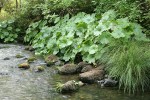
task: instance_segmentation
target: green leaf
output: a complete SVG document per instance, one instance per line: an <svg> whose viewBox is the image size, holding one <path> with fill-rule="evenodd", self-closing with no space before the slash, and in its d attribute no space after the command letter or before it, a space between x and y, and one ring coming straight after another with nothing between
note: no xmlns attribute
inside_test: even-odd
<svg viewBox="0 0 150 100"><path fill-rule="evenodd" d="M98 50L98 45L93 44L93 45L89 47L88 52L89 50L89 54L95 54Z"/></svg>
<svg viewBox="0 0 150 100"><path fill-rule="evenodd" d="M12 30L12 27L7 27L8 30Z"/></svg>

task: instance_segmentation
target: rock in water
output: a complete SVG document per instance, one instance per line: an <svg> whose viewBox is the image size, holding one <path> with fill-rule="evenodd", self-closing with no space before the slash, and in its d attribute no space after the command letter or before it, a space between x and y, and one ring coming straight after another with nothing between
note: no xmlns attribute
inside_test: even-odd
<svg viewBox="0 0 150 100"><path fill-rule="evenodd" d="M84 67L83 68L81 71L83 73L89 71L93 69L92 65L88 65Z"/></svg>
<svg viewBox="0 0 150 100"><path fill-rule="evenodd" d="M19 58L23 58L24 56L20 54L16 54L16 56L14 57Z"/></svg>
<svg viewBox="0 0 150 100"><path fill-rule="evenodd" d="M49 55L45 57L45 62L46 62L48 66L53 65L58 61L59 61L59 58L57 56L53 55Z"/></svg>
<svg viewBox="0 0 150 100"><path fill-rule="evenodd" d="M78 65L74 64L66 64L63 66L58 68L59 73L62 74L75 74L81 71L81 69Z"/></svg>
<svg viewBox="0 0 150 100"><path fill-rule="evenodd" d="M98 81L98 84L102 85L100 86L103 87L113 87L117 85L118 81L114 80L110 78L106 78L108 79L105 79Z"/></svg>
<svg viewBox="0 0 150 100"><path fill-rule="evenodd" d="M92 65L88 64L90 63L85 62L81 62L77 65L82 68L81 72L83 72L81 73L89 71L93 69Z"/></svg>
<svg viewBox="0 0 150 100"><path fill-rule="evenodd" d="M26 60L30 63L31 63L35 61L36 59L36 57L31 57Z"/></svg>
<svg viewBox="0 0 150 100"><path fill-rule="evenodd" d="M83 73L82 72L79 76L79 78L82 82L89 83L93 83L97 81L98 80L102 80L104 77L104 70L93 69L93 70Z"/></svg>
<svg viewBox="0 0 150 100"><path fill-rule="evenodd" d="M2 60L9 60L11 59L7 57Z"/></svg>
<svg viewBox="0 0 150 100"><path fill-rule="evenodd" d="M59 60L55 62L55 66L63 66L64 64L64 62L60 60Z"/></svg>
<svg viewBox="0 0 150 100"><path fill-rule="evenodd" d="M104 83L104 87L112 87L116 86L118 82L109 78L107 79L105 79L103 85Z"/></svg>
<svg viewBox="0 0 150 100"><path fill-rule="evenodd" d="M68 93L78 90L79 88L80 87L84 85L84 83L80 82L82 81L77 82L73 80L69 81L63 84L59 83L58 83L56 88L58 92L64 93Z"/></svg>
<svg viewBox="0 0 150 100"><path fill-rule="evenodd" d="M42 66L37 66L35 69L36 72L40 72L44 71L44 67Z"/></svg>
<svg viewBox="0 0 150 100"><path fill-rule="evenodd" d="M25 50L34 51L34 48L31 46L27 46L26 45Z"/></svg>
<svg viewBox="0 0 150 100"><path fill-rule="evenodd" d="M19 64L18 68L27 69L31 68L30 67L29 63L25 62L26 63Z"/></svg>
<svg viewBox="0 0 150 100"><path fill-rule="evenodd" d="M78 82L79 87L83 86L85 84L81 81Z"/></svg>

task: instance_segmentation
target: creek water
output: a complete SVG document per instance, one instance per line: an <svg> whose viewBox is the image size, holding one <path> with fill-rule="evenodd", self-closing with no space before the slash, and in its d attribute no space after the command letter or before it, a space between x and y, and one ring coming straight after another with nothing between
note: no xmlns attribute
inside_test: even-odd
<svg viewBox="0 0 150 100"><path fill-rule="evenodd" d="M29 65L31 65L30 69L26 70L22 70L18 68L18 64L25 62L28 58L34 56L34 53L24 50L25 47L22 45L16 44L18 45L12 44L0 44L0 100L150 100L150 96L149 93L144 93L133 95L124 94L122 91L119 91L115 88L104 88L102 89L99 85L95 84L91 85L86 85L80 88L79 91L73 93L65 94L60 94L56 92L54 88L55 88L56 82L66 82L73 79L78 80L78 75L72 75L66 76L58 75L57 72L54 67L47 67L44 62L44 60L40 57L34 62ZM35 71L35 67L39 65L41 65L45 66L45 70L44 71L39 73ZM24 56L23 58L18 58L14 57L18 54L20 54Z"/></svg>

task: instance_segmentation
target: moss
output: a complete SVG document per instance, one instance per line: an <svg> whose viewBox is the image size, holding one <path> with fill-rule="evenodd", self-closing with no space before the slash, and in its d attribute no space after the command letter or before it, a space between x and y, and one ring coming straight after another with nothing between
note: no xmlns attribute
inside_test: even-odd
<svg viewBox="0 0 150 100"><path fill-rule="evenodd" d="M14 57L19 58L23 58L24 56L20 54L16 54L16 56Z"/></svg>
<svg viewBox="0 0 150 100"><path fill-rule="evenodd" d="M37 66L35 71L37 72L41 72L44 71L45 67L44 69L44 66Z"/></svg>
<svg viewBox="0 0 150 100"><path fill-rule="evenodd" d="M78 82L74 81L76 80L72 80L70 81L69 81L65 83L64 84L59 82L56 84L56 88L57 92L64 93L68 93L73 92L78 90L80 86L83 86L83 83L82 85L80 81Z"/></svg>
<svg viewBox="0 0 150 100"><path fill-rule="evenodd" d="M31 63L35 61L36 59L36 57L31 57L26 60L30 63Z"/></svg>
<svg viewBox="0 0 150 100"><path fill-rule="evenodd" d="M59 61L59 58L57 56L53 55L49 55L45 57L45 62L46 62L48 66L55 64L55 62Z"/></svg>
<svg viewBox="0 0 150 100"><path fill-rule="evenodd" d="M78 69L79 71L79 66L75 64L65 64L65 65L59 68L58 67L59 74L75 74L79 72Z"/></svg>
<svg viewBox="0 0 150 100"><path fill-rule="evenodd" d="M30 67L29 63L25 62L26 63L22 63L18 65L18 68L27 69L31 68Z"/></svg>

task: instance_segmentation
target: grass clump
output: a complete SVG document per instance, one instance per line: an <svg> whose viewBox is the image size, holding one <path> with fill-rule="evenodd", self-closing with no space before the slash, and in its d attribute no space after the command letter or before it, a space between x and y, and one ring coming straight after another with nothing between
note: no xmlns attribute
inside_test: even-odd
<svg viewBox="0 0 150 100"><path fill-rule="evenodd" d="M124 92L133 93L137 92L138 91L143 91L143 92L149 88L150 86L150 45L147 43L131 42L127 42L127 43L121 45L116 44L112 46L108 47L111 52L105 53L105 56L103 60L108 65L107 70L110 75L110 76L114 77L119 80L119 88L122 89L123 87L124 91Z"/></svg>

